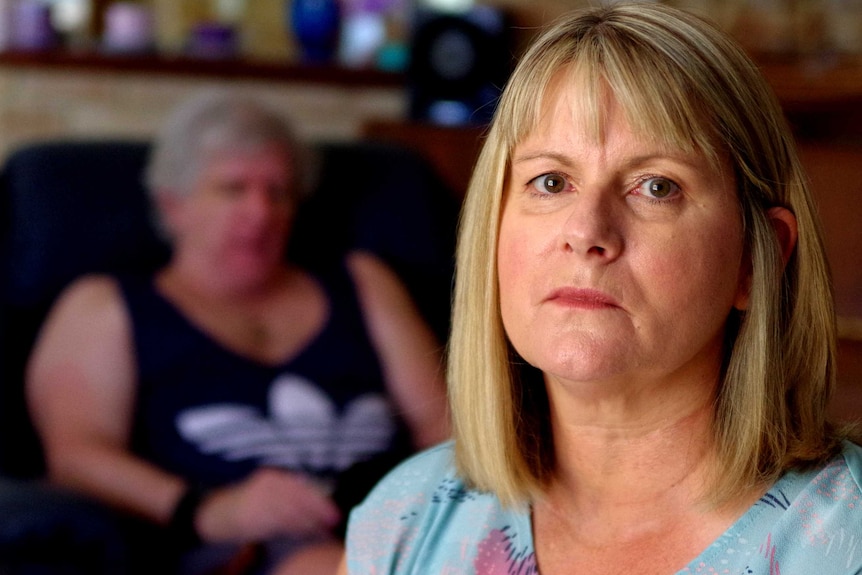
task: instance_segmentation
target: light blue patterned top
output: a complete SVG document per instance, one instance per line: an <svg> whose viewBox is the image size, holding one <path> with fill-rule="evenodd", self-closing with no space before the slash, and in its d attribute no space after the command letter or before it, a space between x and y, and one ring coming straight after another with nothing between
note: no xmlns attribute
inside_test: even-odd
<svg viewBox="0 0 862 575"><path fill-rule="evenodd" d="M389 474L351 515L346 548L350 575L524 575L537 574L529 511L503 509L494 496L466 489L457 476L452 465L452 443L447 443L419 454ZM835 575L862 574L862 447L847 442L842 453L822 468L785 474L766 494L679 574L780 575Z"/></svg>

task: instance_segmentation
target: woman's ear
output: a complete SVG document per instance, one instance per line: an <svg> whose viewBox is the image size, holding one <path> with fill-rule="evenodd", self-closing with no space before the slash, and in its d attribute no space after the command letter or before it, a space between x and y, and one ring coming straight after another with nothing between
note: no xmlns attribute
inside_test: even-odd
<svg viewBox="0 0 862 575"><path fill-rule="evenodd" d="M786 266L795 248L798 234L797 221L794 214L788 209L781 207L773 207L767 211L767 215L775 231L782 258L782 265ZM734 307L739 310L747 310L751 286L751 265L744 265L740 271L737 296L734 302Z"/></svg>
<svg viewBox="0 0 862 575"><path fill-rule="evenodd" d="M796 246L798 235L797 221L795 216L789 209L782 207L773 207L768 210L767 214L775 230L782 257L782 264L786 266Z"/></svg>

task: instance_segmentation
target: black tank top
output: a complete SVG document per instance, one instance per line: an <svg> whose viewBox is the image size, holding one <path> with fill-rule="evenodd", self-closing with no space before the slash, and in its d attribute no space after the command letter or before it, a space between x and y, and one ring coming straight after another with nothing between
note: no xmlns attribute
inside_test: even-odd
<svg viewBox="0 0 862 575"><path fill-rule="evenodd" d="M236 481L262 465L306 472L327 481L352 464L393 449L403 449L407 436L386 393L378 360L369 341L351 280L343 268L316 277L325 290L329 305L329 318L319 335L291 359L276 367L260 363L229 351L189 322L176 307L157 292L152 279L120 278L120 285L131 317L139 381L132 444L136 453L163 468L209 487Z"/></svg>

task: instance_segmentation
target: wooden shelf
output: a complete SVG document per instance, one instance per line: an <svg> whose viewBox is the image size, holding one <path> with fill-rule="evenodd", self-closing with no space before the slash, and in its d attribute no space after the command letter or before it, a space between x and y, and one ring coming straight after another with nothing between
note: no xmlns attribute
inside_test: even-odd
<svg viewBox="0 0 862 575"><path fill-rule="evenodd" d="M113 55L96 52L79 52L58 50L37 52L0 51L0 67L39 67L44 68L95 71L110 73L150 73L328 84L337 86L394 87L404 86L406 79L403 73L369 69L354 69L325 65L304 65L299 63L239 58L231 59L205 59L180 56L146 55ZM773 87L789 114L800 114L823 111L831 106L845 108L862 104L862 60L851 58L825 55L820 57L769 59L759 62L760 69Z"/></svg>
<svg viewBox="0 0 862 575"><path fill-rule="evenodd" d="M135 74L147 73L237 79L313 83L345 87L401 87L404 83L403 74L372 69L355 69L322 65L307 65L285 62L241 59L210 59L148 55L114 55L91 52L71 52L58 50L37 52L0 51L0 67L27 67Z"/></svg>

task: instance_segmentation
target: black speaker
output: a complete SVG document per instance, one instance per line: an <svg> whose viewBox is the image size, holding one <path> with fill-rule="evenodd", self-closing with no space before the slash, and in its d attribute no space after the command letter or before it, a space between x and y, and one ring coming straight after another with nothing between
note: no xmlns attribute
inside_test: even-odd
<svg viewBox="0 0 862 575"><path fill-rule="evenodd" d="M514 60L510 22L505 12L495 8L483 6L462 14L441 13L429 11L418 11L415 17L407 76L411 119L445 125L487 124L491 119L500 93L511 72Z"/></svg>

